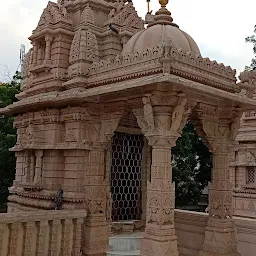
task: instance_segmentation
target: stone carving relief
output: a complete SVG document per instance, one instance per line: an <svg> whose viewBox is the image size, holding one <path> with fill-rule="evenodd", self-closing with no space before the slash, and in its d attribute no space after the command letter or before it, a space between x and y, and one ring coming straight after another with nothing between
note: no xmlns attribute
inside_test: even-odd
<svg viewBox="0 0 256 256"><path fill-rule="evenodd" d="M119 112L115 112L111 114L105 114L101 115L100 130L100 140L103 147L109 146L108 145L114 133L118 126L121 119L124 114L123 110Z"/></svg>
<svg viewBox="0 0 256 256"><path fill-rule="evenodd" d="M151 101L149 96L145 97L143 97L144 111L144 117L150 130L154 130L155 128L155 124L153 108L151 104Z"/></svg>
<svg viewBox="0 0 256 256"><path fill-rule="evenodd" d="M57 4L60 12L62 13L63 17L67 17L68 14L66 8L63 6L62 1L63 0L57 0Z"/></svg>
<svg viewBox="0 0 256 256"><path fill-rule="evenodd" d="M110 12L108 16L109 20L110 19L112 18L122 10L123 10L124 6L125 6L124 1L125 0L117 0L116 2L112 4L113 8Z"/></svg>
<svg viewBox="0 0 256 256"><path fill-rule="evenodd" d="M78 139L76 135L74 130L72 129L67 129L66 132L65 141L68 142L77 142L78 140Z"/></svg>
<svg viewBox="0 0 256 256"><path fill-rule="evenodd" d="M163 65L163 73L165 73L169 74L171 71L171 66L173 62L176 59L173 57L171 57L171 50L173 46L173 44L171 38L167 37L165 37L163 41L163 45L162 46L163 50L162 54L163 54L162 58L160 58L160 61Z"/></svg>
<svg viewBox="0 0 256 256"><path fill-rule="evenodd" d="M123 28L128 26L132 28L140 30L144 29L144 23L142 19L138 16L137 12L134 7L132 2L127 3L129 4L124 4L124 0L119 0L114 3L113 4L113 8L110 12L108 16L109 22L110 22Z"/></svg>
<svg viewBox="0 0 256 256"><path fill-rule="evenodd" d="M51 2L49 2L47 6L44 10L39 21L37 29L41 26L46 25L53 24L58 22L62 20L63 18L65 19L69 18L67 16L67 11L66 9L62 4L58 2L58 4Z"/></svg>
<svg viewBox="0 0 256 256"><path fill-rule="evenodd" d="M88 207L89 205L89 210L90 214L94 214L105 213L105 201L99 200L89 200Z"/></svg>
<svg viewBox="0 0 256 256"><path fill-rule="evenodd" d="M95 22L95 18L94 13L90 7L89 3L88 2L85 8L82 13L80 21L81 24L85 23L89 23L94 24Z"/></svg>
<svg viewBox="0 0 256 256"><path fill-rule="evenodd" d="M69 68L68 73L70 78L77 76L87 76L89 73L89 67L92 62L97 61L98 61L99 57L98 43L95 35L92 31L91 29L79 29L75 34L71 47L69 61L71 65Z"/></svg>
<svg viewBox="0 0 256 256"><path fill-rule="evenodd" d="M189 114L191 110L190 109L185 113L186 109L187 99L185 98L181 98L178 104L174 109L172 115L172 120L170 130L176 132L180 132L183 127L181 127L182 122L185 114L188 114Z"/></svg>
<svg viewBox="0 0 256 256"><path fill-rule="evenodd" d="M235 84L235 70L233 70L229 67L226 67L222 64L216 64L215 62L192 53L185 53L180 49L178 49L166 43L166 45L162 43L152 48L146 49L142 52L136 52L132 54L124 54L121 56L116 58L110 62L105 60L93 63L90 69L90 82L94 84L100 83L100 81L105 82L110 78L113 83L113 80L121 80L121 77L128 79L126 67L129 67L129 78L135 74L138 76L138 69L140 66L143 61L145 68L143 71L143 76L146 72L155 73L162 72L174 74L197 81L199 77L208 84L204 77L211 77L211 86L221 89L224 89L231 92L238 92L239 88ZM227 84L222 84L220 88L218 83L213 82L220 76L232 82L232 86L227 86ZM168 54L168 48L171 47L169 55L169 62L163 62L163 56ZM114 70L118 72L115 79L112 74ZM173 63L172 69L169 70L171 63ZM159 71L160 65L161 67L161 71ZM213 66L215 68L213 74Z"/></svg>
<svg viewBox="0 0 256 256"><path fill-rule="evenodd" d="M246 162L251 162L255 163L256 161L256 154L254 152L250 151L246 151Z"/></svg>
<svg viewBox="0 0 256 256"><path fill-rule="evenodd" d="M171 225L175 223L173 223L174 215L174 206L173 202L171 198L164 197L156 195L150 195L148 200L147 219L147 223L156 224L160 226L160 227L164 225Z"/></svg>

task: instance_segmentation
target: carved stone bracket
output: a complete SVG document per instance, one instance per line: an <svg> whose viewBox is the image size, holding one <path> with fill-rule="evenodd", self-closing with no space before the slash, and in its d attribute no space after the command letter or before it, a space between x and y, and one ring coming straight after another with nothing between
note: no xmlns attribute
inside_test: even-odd
<svg viewBox="0 0 256 256"><path fill-rule="evenodd" d="M191 111L195 106L196 102L191 102L183 95L168 95L161 94L157 95L146 95L142 98L143 106L139 108L133 109L133 113L134 113L137 119L138 124L149 141L150 146L154 146L166 144L166 147L174 147L173 142L180 136L185 125L189 115Z"/></svg>

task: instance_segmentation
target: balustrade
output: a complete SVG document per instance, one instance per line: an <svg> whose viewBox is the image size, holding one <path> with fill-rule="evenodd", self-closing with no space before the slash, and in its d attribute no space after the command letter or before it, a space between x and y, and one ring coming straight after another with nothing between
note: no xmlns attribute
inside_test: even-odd
<svg viewBox="0 0 256 256"><path fill-rule="evenodd" d="M84 211L77 211L73 212L67 211L48 211L24 212L16 214L0 214L0 256L39 256L43 255L66 256L79 256L81 252L81 234L82 230L81 226L88 212Z"/></svg>

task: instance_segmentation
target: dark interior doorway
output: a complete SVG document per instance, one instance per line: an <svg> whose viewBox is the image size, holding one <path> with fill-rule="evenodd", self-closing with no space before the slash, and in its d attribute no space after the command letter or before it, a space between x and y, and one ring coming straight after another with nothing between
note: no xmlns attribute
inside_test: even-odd
<svg viewBox="0 0 256 256"><path fill-rule="evenodd" d="M112 205L112 220L115 221L136 220L140 220L142 212L141 189L142 166L143 148L144 144L143 135L116 132L112 139L112 156L110 181L113 204Z"/></svg>

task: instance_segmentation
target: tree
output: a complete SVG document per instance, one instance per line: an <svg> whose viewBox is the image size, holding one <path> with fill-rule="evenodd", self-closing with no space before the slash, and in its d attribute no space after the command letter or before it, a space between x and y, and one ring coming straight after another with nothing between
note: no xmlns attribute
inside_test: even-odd
<svg viewBox="0 0 256 256"><path fill-rule="evenodd" d="M250 66L246 66L246 70L256 70L256 26L255 24L254 31L254 35L251 36L246 38L247 39L245 39L247 43L252 43L253 45L253 51L255 56L254 57L251 62L251 65Z"/></svg>
<svg viewBox="0 0 256 256"><path fill-rule="evenodd" d="M212 157L207 147L203 142L201 138L197 134L195 128L192 123L188 121L183 131L182 137L177 140L177 144L172 150L173 157L172 161L173 171L173 180L175 181L176 189L175 193L176 197L176 206L184 206L197 205L199 201L202 191L207 185L211 178L212 161Z"/></svg>
<svg viewBox="0 0 256 256"><path fill-rule="evenodd" d="M1 176L0 183L0 209L6 207L8 194L8 187L11 185L15 175L15 157L14 153L8 150L15 145L16 141L16 131L13 127L13 117L1 115L0 118L0 178ZM17 72L13 78L13 80L9 83L0 84L0 107L4 107L16 101L15 94L19 93L20 83L20 74Z"/></svg>

